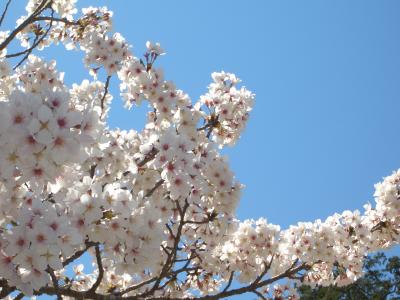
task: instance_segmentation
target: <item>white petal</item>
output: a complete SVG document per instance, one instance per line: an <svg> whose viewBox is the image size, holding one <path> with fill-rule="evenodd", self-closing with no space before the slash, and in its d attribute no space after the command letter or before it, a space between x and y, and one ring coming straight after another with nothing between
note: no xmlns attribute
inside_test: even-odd
<svg viewBox="0 0 400 300"><path fill-rule="evenodd" d="M29 133L32 134L32 135L37 133L38 132L39 132L41 126L40 123L37 119L32 119L28 126Z"/></svg>
<svg viewBox="0 0 400 300"><path fill-rule="evenodd" d="M45 122L49 121L52 116L52 112L48 106L44 105L42 105L38 111L38 117L40 121Z"/></svg>
<svg viewBox="0 0 400 300"><path fill-rule="evenodd" d="M5 111L0 111L0 134L6 131L8 128L11 121L11 119L9 113ZM1 106L0 109L3 109L3 106Z"/></svg>
<svg viewBox="0 0 400 300"><path fill-rule="evenodd" d="M67 116L68 124L69 127L73 127L77 125L82 123L82 114L76 111L70 111L72 112L68 112Z"/></svg>
<svg viewBox="0 0 400 300"><path fill-rule="evenodd" d="M52 150L51 156L54 162L58 164L58 165L62 165L64 163L68 160L70 156L68 152L67 152L65 148L57 148Z"/></svg>
<svg viewBox="0 0 400 300"><path fill-rule="evenodd" d="M53 142L53 138L51 134L48 129L43 129L36 135L36 139L39 143L47 145L51 144Z"/></svg>

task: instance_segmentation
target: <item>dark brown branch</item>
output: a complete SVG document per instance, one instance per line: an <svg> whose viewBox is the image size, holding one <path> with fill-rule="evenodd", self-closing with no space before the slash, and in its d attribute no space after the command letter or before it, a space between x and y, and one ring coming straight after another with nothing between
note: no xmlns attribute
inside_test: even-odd
<svg viewBox="0 0 400 300"><path fill-rule="evenodd" d="M142 167L148 162L154 159L156 155L159 151L155 148L153 148L145 157L142 161L138 162L137 165L138 167Z"/></svg>
<svg viewBox="0 0 400 300"><path fill-rule="evenodd" d="M174 264L176 259L182 234L182 231L185 224L185 215L187 210L189 206L189 204L186 200L183 208L181 208L178 201L176 201L177 208L180 214L180 221L178 227L177 232L174 237L174 245L172 246L172 250L168 256L162 268L162 269L153 286L149 291L139 296L145 298L150 295L154 294L154 293L159 287L162 280L167 276Z"/></svg>
<svg viewBox="0 0 400 300"><path fill-rule="evenodd" d="M48 6L47 4L52 2L47 0L43 0L32 14L14 30L10 33L10 34L0 45L0 51L4 50L9 44L17 35L18 33L22 31L29 25L33 22L35 17L36 17L45 10Z"/></svg>
<svg viewBox="0 0 400 300"><path fill-rule="evenodd" d="M52 21L64 23L67 25L79 25L78 22L69 21L68 19L64 18L57 18L45 16L40 16L35 18L34 17L33 21Z"/></svg>
<svg viewBox="0 0 400 300"><path fill-rule="evenodd" d="M4 20L7 13L7 11L12 0L8 0L8 1L2 14L0 20L0 28Z"/></svg>
<svg viewBox="0 0 400 300"><path fill-rule="evenodd" d="M3 289L0 292L0 299L2 299L9 295L11 293L15 291L17 289L14 287L10 287L5 279L0 279L0 287Z"/></svg>
<svg viewBox="0 0 400 300"><path fill-rule="evenodd" d="M23 293L19 293L14 299L15 300L22 300L25 295Z"/></svg>
<svg viewBox="0 0 400 300"><path fill-rule="evenodd" d="M166 224L166 226L171 236L171 237L175 239L175 234L174 234L172 229L170 225L168 224Z"/></svg>
<svg viewBox="0 0 400 300"><path fill-rule="evenodd" d="M63 298L59 291L59 287L58 280L55 274L53 269L50 267L48 267L47 270L50 276L54 287L56 292L57 298L57 300L62 300Z"/></svg>
<svg viewBox="0 0 400 300"><path fill-rule="evenodd" d="M63 262L63 267L67 266L68 265L74 261L79 258L90 248L98 244L94 242L86 242L86 247L83 249L78 251L68 258Z"/></svg>
<svg viewBox="0 0 400 300"><path fill-rule="evenodd" d="M102 113L103 115L104 107L104 102L109 90L109 86L110 82L112 76L110 75L108 75L105 84L104 91L103 95L101 99L101 107Z"/></svg>
<svg viewBox="0 0 400 300"><path fill-rule="evenodd" d="M187 267L187 265L181 269L178 270L171 273L168 280L167 279L161 287L160 285L160 288L161 290L167 286L172 282L177 280L179 274L183 272L185 272L188 274L191 272L198 273L200 269L200 267Z"/></svg>
<svg viewBox="0 0 400 300"><path fill-rule="evenodd" d="M270 268L270 267L272 264L274 256L272 256L270 261L267 265L264 261L264 271L258 276L254 282L254 284L256 284L261 281L264 276L266 275ZM291 269L297 264L298 260L297 258L293 263L289 269Z"/></svg>
<svg viewBox="0 0 400 300"><path fill-rule="evenodd" d="M229 297L249 292L251 292L257 289L268 285L274 282L285 278L302 270L306 269L307 265L306 264L302 264L294 268L290 268L284 272L276 276L270 278L263 281L260 281L256 283L256 281L246 286L228 291L220 293L216 295L210 296L206 296L198 298L200 300L215 300Z"/></svg>
<svg viewBox="0 0 400 300"><path fill-rule="evenodd" d="M136 285L130 287L116 294L116 296L121 296L132 291L136 290L140 288L157 280L157 277L153 277L153 278L146 280Z"/></svg>
<svg viewBox="0 0 400 300"><path fill-rule="evenodd" d="M147 163L154 159L156 155L159 151L158 149L154 148L150 151L150 152L146 154L144 158L140 161L136 161L138 169L139 168L141 168ZM126 171L121 175L126 176L128 175L132 172L128 171Z"/></svg>
<svg viewBox="0 0 400 300"><path fill-rule="evenodd" d="M145 155L145 156L142 161L137 162L137 167L140 168L141 168L147 163L154 159L157 154L159 151L159 150L153 147L151 151ZM146 193L144 197L147 198L151 196L156 190L159 187L165 182L163 181L165 180L161 179L157 182L156 182L155 186ZM127 176L132 173L130 171L126 171L121 175L126 176Z"/></svg>
<svg viewBox="0 0 400 300"><path fill-rule="evenodd" d="M98 267L98 276L96 281L93 285L89 290L88 293L93 293L96 291L100 284L103 278L104 274L104 269L102 263L101 253L99 245L96 245L95 247L96 259Z"/></svg>
<svg viewBox="0 0 400 300"><path fill-rule="evenodd" d="M200 225L209 223L215 220L215 219L218 215L217 213L213 212L212 213L208 213L206 217L202 220L198 221L187 220L186 219L185 224L191 224Z"/></svg>
<svg viewBox="0 0 400 300"><path fill-rule="evenodd" d="M173 249L174 249L173 254L172 261L175 261L177 255L177 251L179 243L181 239L182 231L185 224L185 216L186 212L189 207L189 204L187 200L185 200L185 204L183 208L181 209L178 201L176 201L177 207L180 213L180 220L179 225L177 231L177 233L175 237Z"/></svg>
<svg viewBox="0 0 400 300"><path fill-rule="evenodd" d="M300 271L308 269L310 267L306 264L301 264L294 268L290 268L278 275L268 279L261 281L257 283L254 282L246 286L230 290L213 295L208 295L200 297L190 298L169 298L169 300L215 300L232 297L233 296L255 291L256 290L277 281L288 277ZM159 297L148 298L154 300L165 300L165 298ZM129 299L129 297L125 299Z"/></svg>
<svg viewBox="0 0 400 300"><path fill-rule="evenodd" d="M120 292L115 294L115 296L121 296L125 294L138 289L157 280L159 278L157 277L153 277L140 283L136 285L129 287L124 290ZM174 278L172 277L176 277L179 274L185 272L193 271L198 269L198 267L188 268L186 264L185 266L180 269L177 270L170 273L168 276Z"/></svg>
<svg viewBox="0 0 400 300"><path fill-rule="evenodd" d="M208 130L206 135L208 139L210 136L214 128L218 128L220 126L219 117L219 116L213 113L207 118L206 119L207 123L203 126L199 128L197 128L197 131L201 131L209 129Z"/></svg>
<svg viewBox="0 0 400 300"><path fill-rule="evenodd" d="M39 38L39 35L37 35L34 40L34 42L32 46L27 49L26 49L22 51L6 55L5 58L11 58L26 54L30 54L35 47L37 47L37 46L42 39ZM44 36L43 34L42 37Z"/></svg>
<svg viewBox="0 0 400 300"><path fill-rule="evenodd" d="M72 290L73 289L61 288L61 287L56 291L54 287L51 287L47 286L49 287L44 287L34 293L37 296L45 294L48 295L57 295L57 292L60 293L61 295L71 297L77 299L94 299L98 300L103 299L108 299L106 298L101 298L104 296L96 294L90 297L89 298L83 290L83 292Z"/></svg>
<svg viewBox="0 0 400 300"><path fill-rule="evenodd" d="M264 297L259 291L255 290L251 292L253 292L253 293L257 295L257 296L263 300L267 300L268 299Z"/></svg>
<svg viewBox="0 0 400 300"><path fill-rule="evenodd" d="M121 294L106 295L88 291L77 291L67 288L60 287L58 291L53 287L44 287L35 293L35 295L40 295L44 294L51 295L57 295L57 292L62 295L71 297L77 299L111 300L121 299L128 300L148 299L157 300L163 300L167 299L172 300L216 300L231 297L237 295L255 291L256 290L277 281L291 276L300 271L309 269L309 265L305 264L301 264L298 266L287 270L278 275L255 284L254 282L246 286L230 290L213 295L209 295L198 297L175 298L155 297L149 297L149 291L140 295L131 296L122 298ZM145 283L141 284L142 287Z"/></svg>
<svg viewBox="0 0 400 300"><path fill-rule="evenodd" d="M227 292L225 291L229 290L230 287L232 283L234 276L235 271L232 271L229 278L228 282L226 286L222 292Z"/></svg>
<svg viewBox="0 0 400 300"><path fill-rule="evenodd" d="M91 178L93 179L93 177L94 177L97 165L97 164L93 165L92 165L90 169L90 172L89 173Z"/></svg>
<svg viewBox="0 0 400 300"><path fill-rule="evenodd" d="M212 124L208 123L203 126L199 128L197 128L197 131L201 131L206 129L212 126L210 125Z"/></svg>
<svg viewBox="0 0 400 300"><path fill-rule="evenodd" d="M163 181L165 180L161 179L158 181L157 182L153 188L146 193L144 197L147 198L151 196L157 189L159 187L165 182Z"/></svg>
<svg viewBox="0 0 400 300"><path fill-rule="evenodd" d="M30 48L18 53L12 54L5 57L14 57L25 54L25 55L21 61L13 68L14 70L20 66L29 56L32 52L44 39L48 34L50 30L52 27L52 21L51 21L48 27L44 33L44 34L39 37L39 39L37 35L33 44ZM53 16L54 12L53 8L52 11L51 15Z"/></svg>

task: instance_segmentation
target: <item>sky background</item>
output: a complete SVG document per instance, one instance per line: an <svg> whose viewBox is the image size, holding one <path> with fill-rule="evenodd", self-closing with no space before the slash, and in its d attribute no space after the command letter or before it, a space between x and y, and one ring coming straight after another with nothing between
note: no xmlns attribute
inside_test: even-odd
<svg viewBox="0 0 400 300"><path fill-rule="evenodd" d="M171 79L195 101L207 90L211 72L223 70L234 73L242 79L244 85L256 94L256 101L247 127L238 145L224 151L238 180L246 185L237 214L240 219L266 217L269 221L286 227L299 221L312 221L319 218L324 219L337 211L360 209L368 201L373 202L373 185L400 166L399 114L400 110L400 34L399 1L340 0L318 1L228 1L224 0L182 1L79 0L79 7L107 5L114 13L114 29L122 34L132 46L137 57L144 54L146 40L160 42L167 54L159 59L157 65L163 67L167 79ZM128 111L123 109L116 78L113 78L111 90L114 98L108 126L139 130L144 126L146 105ZM57 59L58 70L65 71L65 82L70 85L90 77L81 64L82 54L78 52L65 52L61 46L38 54L49 59ZM23 12L25 0L14 0L7 21L9 25ZM400 254L399 247L389 253ZM241 299L254 299L250 294Z"/></svg>

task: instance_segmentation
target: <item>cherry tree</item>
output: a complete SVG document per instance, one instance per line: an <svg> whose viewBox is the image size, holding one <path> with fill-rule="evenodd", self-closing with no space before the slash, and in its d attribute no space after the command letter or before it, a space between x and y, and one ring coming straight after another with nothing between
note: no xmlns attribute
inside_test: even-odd
<svg viewBox="0 0 400 300"><path fill-rule="evenodd" d="M122 35L112 31L112 12L105 8L89 7L78 13L75 0L28 0L25 15L17 20L16 28L0 32L0 296L5 299L50 295L65 299L219 299L250 292L262 299L299 299L295 288L300 285L348 285L361 277L364 257L369 253L392 246L399 242L400 210L400 170L375 185L375 205L366 204L363 211L346 211L332 215L325 220L300 223L283 230L265 219L240 221L234 216L243 186L236 180L225 157L220 152L223 147L235 145L244 129L255 98L254 94L240 84L240 79L231 73L214 72L207 92L195 102L165 76L158 63L164 52L158 43L147 42L144 57L136 57ZM143 101L152 108L143 131L110 129L106 122L112 97L108 91L111 77L118 78L122 98L127 108L135 107ZM67 87L54 61L47 61L32 53L61 43L68 50L84 51L89 80ZM87 253L92 256L94 267L93 273L79 259ZM1 27L12 2L7 0L0 20ZM9 51L12 42L18 42L20 50Z"/></svg>

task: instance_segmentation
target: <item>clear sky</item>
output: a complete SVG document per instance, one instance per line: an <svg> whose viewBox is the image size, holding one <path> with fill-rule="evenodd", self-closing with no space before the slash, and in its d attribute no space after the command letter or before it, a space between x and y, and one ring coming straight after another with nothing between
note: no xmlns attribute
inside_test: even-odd
<svg viewBox="0 0 400 300"><path fill-rule="evenodd" d="M299 221L310 221L349 209L362 209L362 205L368 201L373 202L373 185L400 166L400 124L399 120L400 106L400 2L395 0L375 1L366 0L292 1L230 1L226 0L180 1L80 0L79 7L106 5L114 12L114 28L128 40L137 56L143 54L146 40L159 41L168 54L159 59L158 66L163 66L167 78L174 80L178 87L188 93L194 101L205 92L212 72L222 70L236 73L257 96L255 105L248 125L239 143L225 152L238 179L246 186L238 212L239 219L265 217L270 221L286 227ZM114 97L109 123L110 127L133 128L143 128L145 106L127 111L123 110L116 79L111 90ZM58 69L66 72L65 77L67 83L79 82L89 76L80 65L82 54L52 49L45 57L59 59L59 54L63 53L62 59L58 61ZM15 0L11 8L17 16L25 1Z"/></svg>

